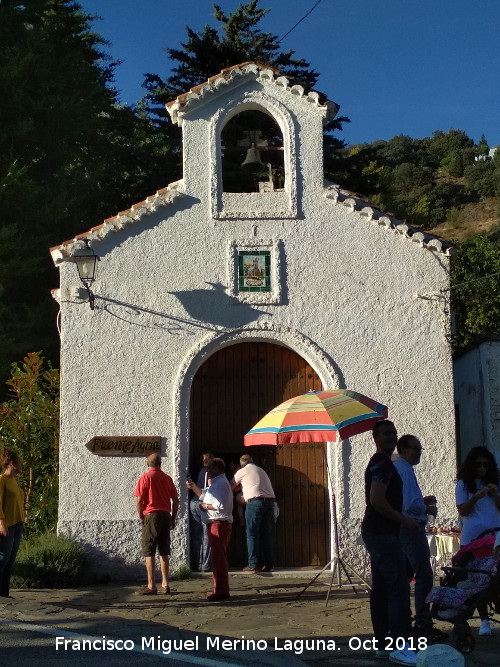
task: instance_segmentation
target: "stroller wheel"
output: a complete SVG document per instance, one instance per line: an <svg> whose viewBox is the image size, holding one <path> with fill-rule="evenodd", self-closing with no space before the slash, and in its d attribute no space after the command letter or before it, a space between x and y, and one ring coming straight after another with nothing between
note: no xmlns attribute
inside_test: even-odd
<svg viewBox="0 0 500 667"><path fill-rule="evenodd" d="M470 627L467 622L462 623L458 623L453 626L453 633L455 638L454 643L458 651L464 655L468 654L473 651L475 644L475 639L472 634Z"/></svg>

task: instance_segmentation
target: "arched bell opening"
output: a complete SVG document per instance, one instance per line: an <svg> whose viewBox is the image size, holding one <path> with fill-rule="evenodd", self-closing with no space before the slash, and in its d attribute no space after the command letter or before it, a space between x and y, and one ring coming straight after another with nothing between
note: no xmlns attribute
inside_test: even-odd
<svg viewBox="0 0 500 667"><path fill-rule="evenodd" d="M285 186L285 174L283 134L279 125L273 117L262 111L254 109L238 113L230 118L223 128L221 134L222 177L223 191L236 193L249 192L269 193L283 191Z"/></svg>

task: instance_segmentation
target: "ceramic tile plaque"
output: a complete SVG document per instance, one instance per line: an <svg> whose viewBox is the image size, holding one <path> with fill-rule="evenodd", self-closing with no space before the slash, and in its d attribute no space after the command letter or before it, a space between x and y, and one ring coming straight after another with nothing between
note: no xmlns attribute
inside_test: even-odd
<svg viewBox="0 0 500 667"><path fill-rule="evenodd" d="M283 252L281 241L277 239L265 240L253 238L253 239L230 242L228 257L228 279L229 293L243 303L252 304L280 304L282 292L281 277L281 256Z"/></svg>
<svg viewBox="0 0 500 667"><path fill-rule="evenodd" d="M238 292L271 292L271 280L270 269L271 259L269 250L238 250Z"/></svg>

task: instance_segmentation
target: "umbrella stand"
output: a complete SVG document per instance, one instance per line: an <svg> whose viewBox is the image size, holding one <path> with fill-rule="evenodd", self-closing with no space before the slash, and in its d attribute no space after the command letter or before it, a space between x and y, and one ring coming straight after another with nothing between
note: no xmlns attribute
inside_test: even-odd
<svg viewBox="0 0 500 667"><path fill-rule="evenodd" d="M345 389L323 390L316 391L311 389L309 392L285 401L268 412L244 437L244 446L287 444L305 442L328 442L334 433L336 438L343 440L370 430L376 422L387 418L388 408L367 396L354 391ZM327 605L335 574L337 575L337 585L342 588L342 570L356 594L355 586L349 574L348 569L367 587L371 588L370 584L359 574L351 564L341 557L339 544L337 512L332 476L324 448L325 462L331 489L331 511L332 533L334 540L334 556L297 596L297 599L333 563L330 585L326 600Z"/></svg>
<svg viewBox="0 0 500 667"><path fill-rule="evenodd" d="M333 564L328 592L326 598L325 606L327 606L333 585L335 575L337 575L337 582L335 585L341 588L343 587L341 573L342 569L348 581L354 592L357 594L356 586L349 575L348 568L366 587L371 588L371 586L357 571L350 563L341 557L339 543L336 498L333 489L333 483L331 471L327 461L326 451L324 451L325 463L328 473L331 491L331 505L332 527L334 542L334 556L306 585L296 596L297 599L314 583L323 572Z"/></svg>

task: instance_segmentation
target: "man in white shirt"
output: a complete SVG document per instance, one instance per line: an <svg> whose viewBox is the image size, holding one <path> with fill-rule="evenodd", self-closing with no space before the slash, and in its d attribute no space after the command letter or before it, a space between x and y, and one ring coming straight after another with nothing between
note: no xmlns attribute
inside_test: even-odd
<svg viewBox="0 0 500 667"><path fill-rule="evenodd" d="M261 468L253 463L252 457L244 454L240 459L241 468L237 470L231 483L231 487L233 490L241 486L245 503L245 516L248 558L248 565L245 569L255 574L261 571L266 572L272 572L274 564L274 514L275 494L267 473ZM261 549L265 562L260 561Z"/></svg>
<svg viewBox="0 0 500 667"><path fill-rule="evenodd" d="M220 601L230 599L227 554L227 548L229 544L233 519L233 494L229 483L225 475L225 465L223 460L219 458L213 458L207 463L208 487L201 489L191 481L186 481L186 486L193 491L199 498L203 521L207 526L208 543L211 551L213 592L207 594L207 601Z"/></svg>
<svg viewBox="0 0 500 667"><path fill-rule="evenodd" d="M427 521L427 515L436 516L437 512L435 496L427 496L423 497L415 475L413 467L420 462L422 450L421 444L417 437L412 435L404 435L397 441L397 449L399 457L394 464L403 482L403 499L402 514L407 517L416 520L419 525L418 531L408 531L402 526L400 532L400 541L408 562L408 573L410 581L413 577L415 581L414 597L415 601L415 619L414 630L416 635L425 636L429 639L435 641L444 639L446 634L433 627L429 606L425 601L433 585L433 573L430 561L429 547L425 528Z"/></svg>

